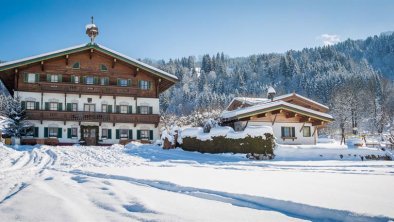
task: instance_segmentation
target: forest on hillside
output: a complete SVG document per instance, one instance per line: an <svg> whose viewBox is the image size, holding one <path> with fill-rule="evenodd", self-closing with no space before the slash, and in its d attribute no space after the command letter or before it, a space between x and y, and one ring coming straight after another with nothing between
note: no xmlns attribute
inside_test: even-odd
<svg viewBox="0 0 394 222"><path fill-rule="evenodd" d="M394 106L394 33L366 38L366 40L347 40L332 46L308 48L298 51L290 50L283 54L274 53L253 55L246 57L229 58L222 53L214 55L204 55L200 60L192 56L166 61L144 61L175 75L180 79L177 84L161 95L160 99L163 116L170 117L174 120L192 119L199 124L203 124L201 118L217 118L218 115L235 96L265 97L268 86L273 86L276 90L278 95L293 92L306 96L329 106L330 112L336 120L330 127L333 131L343 127L348 131L369 132L381 132L393 126Z"/></svg>

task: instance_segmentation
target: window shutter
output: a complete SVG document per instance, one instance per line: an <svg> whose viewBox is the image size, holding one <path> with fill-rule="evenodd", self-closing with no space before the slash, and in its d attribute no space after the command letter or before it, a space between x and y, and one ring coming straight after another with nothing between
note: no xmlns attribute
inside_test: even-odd
<svg viewBox="0 0 394 222"><path fill-rule="evenodd" d="M57 138L62 138L62 128L58 128L58 133Z"/></svg>
<svg viewBox="0 0 394 222"><path fill-rule="evenodd" d="M62 107L62 103L58 103L58 111L62 111L63 110Z"/></svg>
<svg viewBox="0 0 394 222"><path fill-rule="evenodd" d="M37 139L39 132L39 128L38 127L34 127L34 137L36 137Z"/></svg>
<svg viewBox="0 0 394 222"><path fill-rule="evenodd" d="M62 75L60 73L58 76L58 82L62 82Z"/></svg>
<svg viewBox="0 0 394 222"><path fill-rule="evenodd" d="M107 111L108 113L112 113L112 105L108 105L107 107Z"/></svg>
<svg viewBox="0 0 394 222"><path fill-rule="evenodd" d="M129 130L128 133L128 139L133 139L132 132L132 130Z"/></svg>
<svg viewBox="0 0 394 222"><path fill-rule="evenodd" d="M71 83L75 83L75 76L73 74L71 77Z"/></svg>
<svg viewBox="0 0 394 222"><path fill-rule="evenodd" d="M44 127L44 137L47 138L48 136L48 128L46 127Z"/></svg>
<svg viewBox="0 0 394 222"><path fill-rule="evenodd" d="M22 109L26 109L26 102L24 101L22 101L21 104Z"/></svg>
<svg viewBox="0 0 394 222"><path fill-rule="evenodd" d="M107 76L105 79L105 85L109 85L109 78Z"/></svg>
<svg viewBox="0 0 394 222"><path fill-rule="evenodd" d="M116 113L120 113L120 106L117 105L116 108Z"/></svg>
<svg viewBox="0 0 394 222"><path fill-rule="evenodd" d="M284 136L284 127L281 127L281 134L283 138Z"/></svg>
<svg viewBox="0 0 394 222"><path fill-rule="evenodd" d="M118 77L117 81L117 85L120 86L120 79Z"/></svg>
<svg viewBox="0 0 394 222"><path fill-rule="evenodd" d="M118 129L116 129L116 139L120 139L120 130Z"/></svg>
<svg viewBox="0 0 394 222"><path fill-rule="evenodd" d="M137 113L138 114L142 113L140 111L140 106L137 106L137 111L136 109Z"/></svg>
<svg viewBox="0 0 394 222"><path fill-rule="evenodd" d="M152 114L153 112L153 107L149 107L149 112L147 113Z"/></svg>
<svg viewBox="0 0 394 222"><path fill-rule="evenodd" d="M140 140L141 138L141 134L140 130L137 130L137 139Z"/></svg>
<svg viewBox="0 0 394 222"><path fill-rule="evenodd" d="M112 131L113 130L109 129L107 131L108 136L107 139L112 139Z"/></svg>
<svg viewBox="0 0 394 222"><path fill-rule="evenodd" d="M290 136L295 137L295 127L290 128L292 129L292 135Z"/></svg>
<svg viewBox="0 0 394 222"><path fill-rule="evenodd" d="M147 81L148 85L148 89L151 89L151 82L149 81Z"/></svg>
<svg viewBox="0 0 394 222"><path fill-rule="evenodd" d="M39 107L39 102L35 102L35 109L37 110L41 109Z"/></svg>
<svg viewBox="0 0 394 222"><path fill-rule="evenodd" d="M99 78L95 76L94 79L94 84L98 84L99 79L97 79Z"/></svg>
<svg viewBox="0 0 394 222"><path fill-rule="evenodd" d="M39 82L40 78L40 74L35 74L35 82Z"/></svg>
<svg viewBox="0 0 394 222"><path fill-rule="evenodd" d="M132 106L128 106L128 113L131 114L132 112Z"/></svg>
<svg viewBox="0 0 394 222"><path fill-rule="evenodd" d="M83 76L82 79L82 81L85 85L86 83L86 76Z"/></svg>
<svg viewBox="0 0 394 222"><path fill-rule="evenodd" d="M138 87L141 88L141 80L138 80Z"/></svg>
<svg viewBox="0 0 394 222"><path fill-rule="evenodd" d="M47 82L50 82L51 78L51 75L49 74L47 74Z"/></svg>
<svg viewBox="0 0 394 222"><path fill-rule="evenodd" d="M68 128L67 131L67 138L72 138L71 133L71 128Z"/></svg>
<svg viewBox="0 0 394 222"><path fill-rule="evenodd" d="M24 73L23 75L23 79L25 83L28 82L28 73Z"/></svg>
<svg viewBox="0 0 394 222"><path fill-rule="evenodd" d="M131 79L128 79L127 82L127 86L131 86Z"/></svg>
<svg viewBox="0 0 394 222"><path fill-rule="evenodd" d="M45 110L49 110L49 102L45 102Z"/></svg>
<svg viewBox="0 0 394 222"><path fill-rule="evenodd" d="M66 107L67 105L66 109L67 111L71 111L72 109L72 104L71 103L67 103Z"/></svg>
<svg viewBox="0 0 394 222"><path fill-rule="evenodd" d="M151 130L149 131L150 135L150 140L153 140L153 130Z"/></svg>

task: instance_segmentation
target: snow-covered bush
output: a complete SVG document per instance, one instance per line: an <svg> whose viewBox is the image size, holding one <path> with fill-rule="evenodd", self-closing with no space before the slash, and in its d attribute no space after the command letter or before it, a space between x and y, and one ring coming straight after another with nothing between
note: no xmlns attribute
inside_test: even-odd
<svg viewBox="0 0 394 222"><path fill-rule="evenodd" d="M14 137L19 138L24 135L28 129L32 127L32 125L27 119L27 118L24 106L23 108L19 95L14 98L9 96L1 96L0 107L0 126L3 130L4 133L10 136Z"/></svg>

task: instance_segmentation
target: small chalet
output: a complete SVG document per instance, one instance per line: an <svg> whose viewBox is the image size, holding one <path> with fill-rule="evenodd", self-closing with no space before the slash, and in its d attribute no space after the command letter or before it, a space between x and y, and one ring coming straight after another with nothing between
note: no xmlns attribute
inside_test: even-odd
<svg viewBox="0 0 394 222"><path fill-rule="evenodd" d="M327 106L295 93L288 94L275 97L275 91L271 86L268 90L268 94L267 98L255 98L237 97L232 100L226 109L221 115L221 120L224 125L233 127L235 131L241 131L247 126L272 126L274 134L278 143L287 144L316 144L317 141L318 129L323 127L328 123L334 120L332 116L327 113L329 109Z"/></svg>

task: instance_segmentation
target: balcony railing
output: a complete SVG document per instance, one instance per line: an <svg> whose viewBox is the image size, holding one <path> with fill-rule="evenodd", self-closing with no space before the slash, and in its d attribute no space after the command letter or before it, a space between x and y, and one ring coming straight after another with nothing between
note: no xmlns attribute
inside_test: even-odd
<svg viewBox="0 0 394 222"><path fill-rule="evenodd" d="M142 97L155 98L156 94L155 90L143 90L136 87L131 86L125 87L110 85L87 85L83 84L61 83L54 83L41 82L32 84L24 83L19 85L18 90L22 91L37 92L51 92L79 94L109 95L131 96L134 97Z"/></svg>
<svg viewBox="0 0 394 222"><path fill-rule="evenodd" d="M158 124L160 120L160 116L157 114L127 114L111 113L89 112L81 112L57 111L35 110L26 110L27 117L31 120L42 120L65 121L92 122L99 122L122 123L132 123L139 124L143 123L148 124Z"/></svg>

